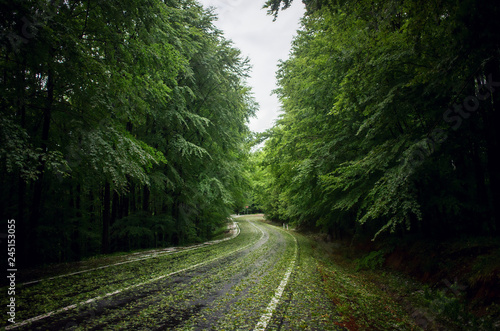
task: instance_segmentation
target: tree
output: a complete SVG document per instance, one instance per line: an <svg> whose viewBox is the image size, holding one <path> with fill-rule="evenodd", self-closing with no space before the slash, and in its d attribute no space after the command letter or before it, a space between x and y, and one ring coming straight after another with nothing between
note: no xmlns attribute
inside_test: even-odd
<svg viewBox="0 0 500 331"><path fill-rule="evenodd" d="M499 11L498 5L469 2L458 3L445 1L425 5L412 1L393 1L381 3L367 0L349 4L342 2L308 2L309 10L303 22L303 28L295 40L292 57L281 65L278 75L280 88L276 91L285 110L265 146L265 163L272 178L267 198L274 202L267 206L267 213L276 219L294 220L300 225L311 227L319 226L334 234L362 232L377 236L387 230L394 232L420 231L428 235L450 235L463 232L490 233L498 230L498 214L492 203L497 195L496 174L488 170L495 161L493 152L498 140L487 123L498 113L494 111L498 96L488 91L499 68L498 37L491 36L499 24L490 16ZM277 15L280 5L289 6L290 2L270 1L265 4ZM481 44L472 41L472 34L480 36Z"/></svg>
<svg viewBox="0 0 500 331"><path fill-rule="evenodd" d="M97 253L183 243L208 238L221 226L233 207L232 195L244 187L237 164L245 157L239 150L248 133L246 123L255 109L244 81L247 63L213 25L214 15L192 0L160 1L138 1L96 1L50 2L27 1L2 4L1 26L3 32L1 42L1 113L0 122L1 210L3 220L14 217L17 221L22 262L30 264L72 260Z"/></svg>

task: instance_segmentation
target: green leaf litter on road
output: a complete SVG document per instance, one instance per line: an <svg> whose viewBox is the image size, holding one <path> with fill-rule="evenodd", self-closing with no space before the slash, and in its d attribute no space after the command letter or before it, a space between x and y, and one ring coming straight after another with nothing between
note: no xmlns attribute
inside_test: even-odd
<svg viewBox="0 0 500 331"><path fill-rule="evenodd" d="M242 217L237 220L241 229L240 235L233 239L193 250L160 256L66 277L47 280L21 288L18 297L18 321L30 318L101 296L91 302L20 327L19 329L124 330L136 329L201 330L254 330L261 317L268 312L267 308L288 270L293 269L266 329L271 330L361 330L365 329L404 330L416 329L398 305L359 276L334 264L311 238L263 222L262 217ZM107 293L114 294L103 297Z"/></svg>

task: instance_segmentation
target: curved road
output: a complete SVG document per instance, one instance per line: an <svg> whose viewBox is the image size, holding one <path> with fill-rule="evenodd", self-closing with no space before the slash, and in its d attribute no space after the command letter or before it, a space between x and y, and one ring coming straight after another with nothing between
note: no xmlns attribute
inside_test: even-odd
<svg viewBox="0 0 500 331"><path fill-rule="evenodd" d="M186 249L155 251L145 254L132 256L103 265L49 277L42 280L27 282L18 289L16 324L8 325L6 329L25 330L188 330L293 330L301 329L318 330L340 329L335 325L335 307L326 299L317 279L315 270L308 270L308 257L301 255L300 242L288 231L257 221L256 217L235 218L238 228L230 239L191 247Z"/></svg>

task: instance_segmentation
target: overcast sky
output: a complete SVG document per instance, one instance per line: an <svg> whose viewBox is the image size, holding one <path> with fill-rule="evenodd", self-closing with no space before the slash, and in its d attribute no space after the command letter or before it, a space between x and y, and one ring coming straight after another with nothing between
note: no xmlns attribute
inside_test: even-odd
<svg viewBox="0 0 500 331"><path fill-rule="evenodd" d="M219 18L215 25L224 32L226 38L232 40L236 48L241 50L243 56L249 58L253 68L248 83L252 88L256 101L261 105L256 118L251 119L249 127L252 131L261 132L273 126L274 122L277 118L280 106L276 96L270 94L276 87L275 73L279 59L284 60L288 58L292 39L300 25L300 19L303 15L304 9L301 1L296 0L290 8L280 13L278 18L274 23L272 16L268 16L265 9L261 9L266 0L197 0L206 7L215 7Z"/></svg>

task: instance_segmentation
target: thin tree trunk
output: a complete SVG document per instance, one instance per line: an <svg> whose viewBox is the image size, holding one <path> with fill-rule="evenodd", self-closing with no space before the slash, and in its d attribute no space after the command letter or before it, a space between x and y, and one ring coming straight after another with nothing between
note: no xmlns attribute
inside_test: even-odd
<svg viewBox="0 0 500 331"><path fill-rule="evenodd" d="M148 186L144 185L143 191L142 208L143 211L149 214L149 207L150 191Z"/></svg>
<svg viewBox="0 0 500 331"><path fill-rule="evenodd" d="M39 260L36 252L38 251L36 248L37 240L36 231L39 219L41 215L42 196L45 167L45 162L41 157L40 164L38 167L39 175L34 185L33 197L31 209L31 214L28 229L28 241L33 247L30 249L29 264L36 264ZM47 88L47 102L43 114L43 122L41 140L42 153L46 153L49 136L52 109L54 98L54 86L52 70L48 69Z"/></svg>
<svg viewBox="0 0 500 331"><path fill-rule="evenodd" d="M110 223L112 226L117 219L119 211L119 196L117 192L115 190L113 193L112 205L111 214L111 218Z"/></svg>
<svg viewBox="0 0 500 331"><path fill-rule="evenodd" d="M134 184L129 180L129 184L130 190L129 194L130 198L130 212L133 213L136 211L136 188Z"/></svg>
<svg viewBox="0 0 500 331"><path fill-rule="evenodd" d="M77 184L74 193L74 200L75 218L75 222L73 225L73 232L71 238L71 245L74 256L76 260L80 260L82 257L81 246L80 229L80 225L82 221L81 204L81 189L80 184Z"/></svg>
<svg viewBox="0 0 500 331"><path fill-rule="evenodd" d="M122 196L121 202L120 213L122 217L127 217L129 214L129 197L125 196Z"/></svg>
<svg viewBox="0 0 500 331"><path fill-rule="evenodd" d="M500 167L500 158L498 154L500 145L497 125L500 123L500 88L496 87L494 92L491 93L491 98L486 100L489 104L489 109L486 110L487 115L485 123L487 130L487 166L489 178L490 179L489 186L491 193L491 197L493 202L492 207L492 226L494 229L493 233L500 234L500 211L495 201L500 201L500 175L499 171ZM486 76L492 74L492 80L496 82L500 81L500 74L499 61L492 60L485 68Z"/></svg>
<svg viewBox="0 0 500 331"><path fill-rule="evenodd" d="M109 241L110 214L110 206L111 202L110 185L107 181L104 188L103 200L103 204L102 227L102 240L101 253L105 254L110 252Z"/></svg>
<svg viewBox="0 0 500 331"><path fill-rule="evenodd" d="M17 206L18 208L17 213L16 226L19 226L19 232L20 252L19 252L22 259L21 262L27 260L29 254L27 236L29 229L27 228L25 216L26 204L25 198L26 190L26 184L19 174L18 181L18 199Z"/></svg>

